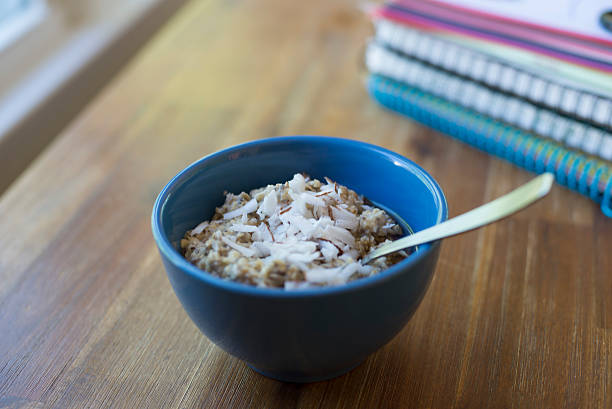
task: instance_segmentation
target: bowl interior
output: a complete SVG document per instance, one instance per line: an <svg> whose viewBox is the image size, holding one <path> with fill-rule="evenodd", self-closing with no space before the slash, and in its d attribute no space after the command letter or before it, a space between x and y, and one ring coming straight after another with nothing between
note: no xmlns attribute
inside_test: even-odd
<svg viewBox="0 0 612 409"><path fill-rule="evenodd" d="M175 249L179 249L179 243L185 232L199 223L212 217L216 207L223 203L225 191L235 193L289 180L299 171L321 180L327 176L391 210L408 223L414 231L419 231L446 219L446 203L441 190L434 180L415 163L383 148L351 140L321 137L282 137L257 141L226 149L201 159L188 167L174 178L166 187L157 200L162 202L157 220L161 223L162 233ZM419 246L419 252L426 251L429 246Z"/></svg>

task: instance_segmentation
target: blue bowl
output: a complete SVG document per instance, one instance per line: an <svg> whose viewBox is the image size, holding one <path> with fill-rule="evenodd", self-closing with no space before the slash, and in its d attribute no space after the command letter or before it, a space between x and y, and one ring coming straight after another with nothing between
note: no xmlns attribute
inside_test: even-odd
<svg viewBox="0 0 612 409"><path fill-rule="evenodd" d="M213 215L216 207L224 201L224 191L239 192L288 180L297 172L304 172L316 178L327 176L393 211L416 231L444 221L447 217L447 205L442 191L434 179L415 163L391 151L358 141L325 137L298 136L266 139L235 146L207 156L190 165L171 180L157 197L152 214L152 230L172 287L191 319L212 342L232 355L245 361L258 372L279 380L294 382L310 382L336 377L352 369L393 338L406 324L420 303L431 280L439 252L439 242L421 246L408 258L375 276L354 281L342 286L292 291L254 287L221 279L199 269L182 258L179 243L185 232Z"/></svg>

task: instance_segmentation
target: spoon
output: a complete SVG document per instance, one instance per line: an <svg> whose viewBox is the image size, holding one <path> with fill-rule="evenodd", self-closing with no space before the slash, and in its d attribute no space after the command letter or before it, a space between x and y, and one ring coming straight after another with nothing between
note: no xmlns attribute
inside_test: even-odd
<svg viewBox="0 0 612 409"><path fill-rule="evenodd" d="M549 193L555 176L551 173L545 173L509 193L481 206L446 221L384 245L369 253L363 258L362 263L364 265L379 257L411 247L443 238L455 235L481 227L506 217L528 206Z"/></svg>

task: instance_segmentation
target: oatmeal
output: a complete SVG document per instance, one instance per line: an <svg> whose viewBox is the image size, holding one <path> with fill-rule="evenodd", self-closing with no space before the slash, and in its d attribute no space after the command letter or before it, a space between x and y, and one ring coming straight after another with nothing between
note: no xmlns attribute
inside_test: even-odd
<svg viewBox="0 0 612 409"><path fill-rule="evenodd" d="M359 262L367 253L388 241L402 236L402 229L386 212L370 204L355 192L325 177L325 183L297 173L292 180L281 184L271 185L238 194L226 193L225 203L217 208L212 220L203 222L185 234L180 243L186 259L201 269L222 278L261 287L276 287L288 290L342 284L357 279L374 275L405 258L407 253L401 252L376 259L366 266Z"/></svg>

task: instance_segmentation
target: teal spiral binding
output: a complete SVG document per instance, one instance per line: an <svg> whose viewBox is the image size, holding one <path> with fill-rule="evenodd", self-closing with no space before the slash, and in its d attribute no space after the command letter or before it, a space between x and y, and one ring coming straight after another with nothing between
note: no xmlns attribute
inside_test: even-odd
<svg viewBox="0 0 612 409"><path fill-rule="evenodd" d="M612 169L609 164L568 149L550 140L546 140L512 126L491 119L410 86L376 74L370 74L368 82L369 94L383 106L405 115L432 128L456 138L477 148L537 173L548 171L554 173L558 183L578 192L601 204L601 210L607 217L612 217Z"/></svg>

